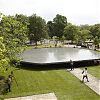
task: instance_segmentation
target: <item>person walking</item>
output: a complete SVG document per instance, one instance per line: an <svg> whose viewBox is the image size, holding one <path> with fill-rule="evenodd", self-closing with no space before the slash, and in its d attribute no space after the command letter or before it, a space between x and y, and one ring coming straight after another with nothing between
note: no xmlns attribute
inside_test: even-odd
<svg viewBox="0 0 100 100"><path fill-rule="evenodd" d="M70 58L70 61L71 71L74 70L73 62Z"/></svg>
<svg viewBox="0 0 100 100"><path fill-rule="evenodd" d="M84 78L88 79L87 80L87 82L89 82L87 74L87 68L85 68L82 72L83 75L82 82L84 82Z"/></svg>

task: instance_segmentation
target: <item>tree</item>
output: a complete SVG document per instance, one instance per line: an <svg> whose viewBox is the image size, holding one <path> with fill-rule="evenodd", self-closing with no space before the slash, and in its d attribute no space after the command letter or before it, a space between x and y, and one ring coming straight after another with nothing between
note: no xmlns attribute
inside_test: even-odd
<svg viewBox="0 0 100 100"><path fill-rule="evenodd" d="M21 22L17 20L16 19L14 16L4 16L1 21L0 24L0 37L1 35L4 39L4 43L7 51L5 56L9 58L11 60L15 59L16 58L16 54L19 54L22 50L23 45L24 47L26 40L27 42L27 32L28 30L26 25Z"/></svg>
<svg viewBox="0 0 100 100"><path fill-rule="evenodd" d="M87 24L83 25L80 25L80 29L83 30L89 30L90 28L91 27Z"/></svg>
<svg viewBox="0 0 100 100"><path fill-rule="evenodd" d="M53 19L54 27L54 36L57 36L58 38L62 38L64 29L67 24L67 18L64 16L57 14L55 18Z"/></svg>
<svg viewBox="0 0 100 100"><path fill-rule="evenodd" d="M64 35L67 40L72 40L72 43L75 39L75 36L78 36L77 34L79 33L78 30L78 28L74 25L69 24L69 25L64 28ZM77 38L78 38L79 37L77 37Z"/></svg>
<svg viewBox="0 0 100 100"><path fill-rule="evenodd" d="M64 44L65 36L62 36L62 38L60 38L61 43Z"/></svg>
<svg viewBox="0 0 100 100"><path fill-rule="evenodd" d="M90 33L93 37L94 39L97 35L98 40L100 37L100 24L96 24L92 26L91 25L90 32Z"/></svg>
<svg viewBox="0 0 100 100"><path fill-rule="evenodd" d="M5 56L7 51L6 50L5 46L3 42L3 37L0 37L0 72L5 72L6 69L9 65L9 59L6 57ZM0 95L4 92L2 91L4 87L3 88L4 84L3 86L4 82L5 81L0 81Z"/></svg>
<svg viewBox="0 0 100 100"><path fill-rule="evenodd" d="M9 59L5 57L6 52L7 52L5 48L5 45L3 43L3 39L4 38L0 37L0 71L6 71L4 70L8 67L9 61Z"/></svg>
<svg viewBox="0 0 100 100"><path fill-rule="evenodd" d="M83 31L82 29L80 35L80 39L83 43L84 42L88 39L89 39L90 35L89 37L90 31L85 29Z"/></svg>
<svg viewBox="0 0 100 100"><path fill-rule="evenodd" d="M2 17L6 16L4 14L0 12L0 22L2 19Z"/></svg>
<svg viewBox="0 0 100 100"><path fill-rule="evenodd" d="M99 46L100 41L97 36L94 38L94 41L95 49L100 47Z"/></svg>
<svg viewBox="0 0 100 100"><path fill-rule="evenodd" d="M16 14L15 16L16 20L22 23L22 24L27 26L28 24L29 26L29 19L26 15L20 14Z"/></svg>
<svg viewBox="0 0 100 100"><path fill-rule="evenodd" d="M51 39L54 35L55 37L54 30L54 23L52 21L48 21L47 24L48 30L48 34Z"/></svg>
<svg viewBox="0 0 100 100"><path fill-rule="evenodd" d="M31 43L34 41L36 44L37 46L37 41L39 41L44 38L46 38L47 34L47 28L45 20L40 17L41 16L36 16L36 14L33 14L33 15L29 17L29 26L28 24L29 32L29 38Z"/></svg>
<svg viewBox="0 0 100 100"><path fill-rule="evenodd" d="M92 35L92 39L94 40L95 47L98 48L99 48L100 38L100 24L94 24L96 25L92 25L90 29L90 35Z"/></svg>

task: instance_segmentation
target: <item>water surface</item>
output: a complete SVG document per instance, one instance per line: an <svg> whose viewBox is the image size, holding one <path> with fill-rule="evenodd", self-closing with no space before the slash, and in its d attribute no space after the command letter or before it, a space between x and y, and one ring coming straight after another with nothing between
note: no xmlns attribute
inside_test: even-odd
<svg viewBox="0 0 100 100"><path fill-rule="evenodd" d="M60 62L65 62L70 60L71 59L74 61L84 60L95 59L100 59L100 53L95 51L86 49L70 48L43 48L41 49L31 49L24 51L22 55L21 56L23 59L23 61L37 63L45 63Z"/></svg>

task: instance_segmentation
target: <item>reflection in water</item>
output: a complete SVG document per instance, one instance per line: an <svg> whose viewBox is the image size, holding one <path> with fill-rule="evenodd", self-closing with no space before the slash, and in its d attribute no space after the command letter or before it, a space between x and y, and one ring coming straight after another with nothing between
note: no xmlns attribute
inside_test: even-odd
<svg viewBox="0 0 100 100"><path fill-rule="evenodd" d="M77 55L77 60L80 59L84 59L82 60L89 59L94 59L98 58L99 60L100 56L100 53L97 52L92 50L87 50L81 49Z"/></svg>
<svg viewBox="0 0 100 100"><path fill-rule="evenodd" d="M48 61L50 62L54 62L58 60L56 59L53 52L49 52L47 58L45 62L49 62Z"/></svg>
<svg viewBox="0 0 100 100"><path fill-rule="evenodd" d="M92 50L83 49L73 48L45 48L41 49L34 49L26 50L21 56L23 57L23 61L38 63L45 63L58 62L62 62L69 61L71 59L74 61L80 60L95 59L100 59L100 53Z"/></svg>
<svg viewBox="0 0 100 100"><path fill-rule="evenodd" d="M57 52L54 52L54 54L57 60L58 59L60 61L69 61L70 59L75 60L73 58L75 57L76 59L75 55L76 57L80 49L66 48L59 48L55 51Z"/></svg>

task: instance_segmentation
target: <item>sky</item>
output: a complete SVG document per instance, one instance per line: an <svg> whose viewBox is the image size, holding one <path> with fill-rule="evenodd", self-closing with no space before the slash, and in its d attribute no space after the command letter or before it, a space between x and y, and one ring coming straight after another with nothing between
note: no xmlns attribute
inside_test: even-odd
<svg viewBox="0 0 100 100"><path fill-rule="evenodd" d="M56 14L60 14L61 15L66 16L66 17L68 21L69 22L76 25L88 24L91 25L95 24L100 23L100 0L0 0L0 12L4 14L5 15L15 15L16 13L19 14L23 14L29 16L33 14L35 14L39 16L40 16L47 21L52 21L55 16L56 18Z"/></svg>

